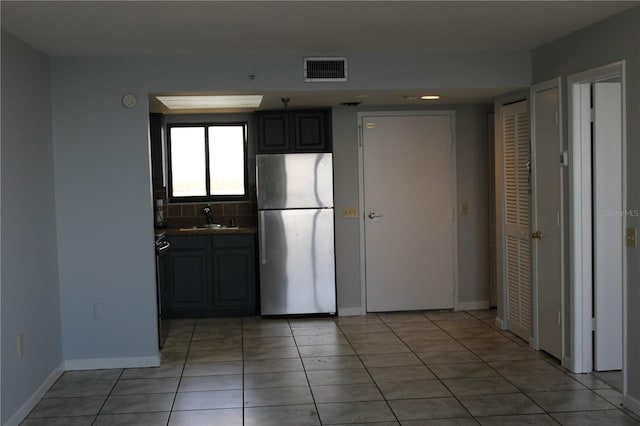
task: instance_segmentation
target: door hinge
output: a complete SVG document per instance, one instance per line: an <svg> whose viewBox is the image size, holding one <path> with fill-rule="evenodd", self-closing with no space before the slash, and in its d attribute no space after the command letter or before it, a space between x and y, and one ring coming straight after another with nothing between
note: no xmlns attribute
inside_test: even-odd
<svg viewBox="0 0 640 426"><path fill-rule="evenodd" d="M362 126L360 123L358 126L358 143L359 147L362 147L363 145L363 141Z"/></svg>
<svg viewBox="0 0 640 426"><path fill-rule="evenodd" d="M560 327L561 323L561 312L562 311L558 310L557 315L557 323Z"/></svg>
<svg viewBox="0 0 640 426"><path fill-rule="evenodd" d="M591 319L591 331L596 331L596 318L594 317L592 318Z"/></svg>
<svg viewBox="0 0 640 426"><path fill-rule="evenodd" d="M595 122L595 112L594 108L590 108L590 118L589 116L590 122Z"/></svg>
<svg viewBox="0 0 640 426"><path fill-rule="evenodd" d="M557 109L555 112L555 124L558 125L559 123L559 112Z"/></svg>

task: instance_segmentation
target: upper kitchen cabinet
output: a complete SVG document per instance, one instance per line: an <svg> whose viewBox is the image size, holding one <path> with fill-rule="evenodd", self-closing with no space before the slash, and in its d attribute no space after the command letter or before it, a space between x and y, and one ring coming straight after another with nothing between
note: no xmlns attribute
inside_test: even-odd
<svg viewBox="0 0 640 426"><path fill-rule="evenodd" d="M328 110L295 110L293 111L274 111L258 113L258 153L320 152L331 152L331 137L330 120Z"/></svg>
<svg viewBox="0 0 640 426"><path fill-rule="evenodd" d="M301 111L293 113L293 131L294 151L299 152L331 152L331 147L328 126L329 121L327 111Z"/></svg>
<svg viewBox="0 0 640 426"><path fill-rule="evenodd" d="M258 114L258 142L257 153L275 153L290 152L291 148L290 139L290 124L288 112L266 112Z"/></svg>
<svg viewBox="0 0 640 426"><path fill-rule="evenodd" d="M149 125L150 143L151 155L152 177L152 185L155 190L164 187L163 158L163 146L162 139L164 119L162 114L158 113L151 113L149 116Z"/></svg>

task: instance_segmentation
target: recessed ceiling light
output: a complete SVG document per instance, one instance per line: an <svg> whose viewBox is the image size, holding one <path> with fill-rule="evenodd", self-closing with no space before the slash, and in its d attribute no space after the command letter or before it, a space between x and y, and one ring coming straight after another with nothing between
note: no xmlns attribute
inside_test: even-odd
<svg viewBox="0 0 640 426"><path fill-rule="evenodd" d="M203 109L210 108L214 109L231 108L255 108L260 106L263 96L259 95L200 95L196 96L157 96L155 97L169 109Z"/></svg>
<svg viewBox="0 0 640 426"><path fill-rule="evenodd" d="M440 99L440 96L438 95L424 95L420 97L422 98L420 99L425 100L436 100Z"/></svg>

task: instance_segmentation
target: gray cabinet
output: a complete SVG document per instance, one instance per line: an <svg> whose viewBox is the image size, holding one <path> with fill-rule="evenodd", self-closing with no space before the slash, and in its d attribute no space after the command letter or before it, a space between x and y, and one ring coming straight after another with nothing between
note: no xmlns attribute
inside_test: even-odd
<svg viewBox="0 0 640 426"><path fill-rule="evenodd" d="M212 237L213 249L212 253L213 267L213 309L218 312L223 312L227 315L254 315L256 311L255 241L254 234L238 234L236 235L221 235Z"/></svg>
<svg viewBox="0 0 640 426"><path fill-rule="evenodd" d="M191 317L253 315L257 312L256 299L257 284L256 279L255 234L224 234L222 235L180 235L166 236L171 245L167 264L168 282L167 300L165 313L169 317Z"/></svg>
<svg viewBox="0 0 640 426"><path fill-rule="evenodd" d="M277 153L306 152L331 152L331 133L330 116L328 110L295 110L291 111L273 111L261 112L257 114L258 132L258 143L257 150L258 154Z"/></svg>

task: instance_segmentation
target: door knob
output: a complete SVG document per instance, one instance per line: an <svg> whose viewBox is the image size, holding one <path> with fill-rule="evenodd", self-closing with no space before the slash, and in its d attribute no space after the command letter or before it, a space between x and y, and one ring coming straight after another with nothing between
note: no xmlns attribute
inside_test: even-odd
<svg viewBox="0 0 640 426"><path fill-rule="evenodd" d="M532 238L535 239L541 239L542 237L542 233L539 231L537 231L532 233Z"/></svg>
<svg viewBox="0 0 640 426"><path fill-rule="evenodd" d="M368 215L369 218L372 219L381 217L384 215L379 215L374 212L370 212Z"/></svg>

